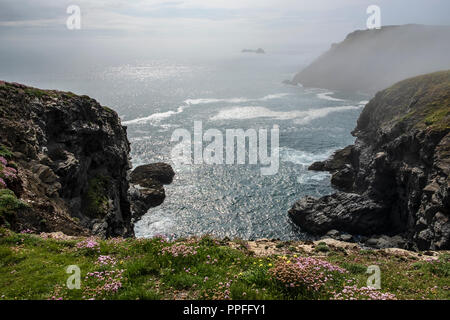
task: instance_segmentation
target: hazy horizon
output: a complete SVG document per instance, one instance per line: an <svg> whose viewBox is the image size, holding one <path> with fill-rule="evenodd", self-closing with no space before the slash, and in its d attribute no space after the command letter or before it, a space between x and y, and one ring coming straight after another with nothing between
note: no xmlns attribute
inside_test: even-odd
<svg viewBox="0 0 450 320"><path fill-rule="evenodd" d="M231 57L240 53L243 48L264 48L268 54L289 54L302 55L310 62L314 57L328 49L331 43L342 41L347 34L357 29L366 29L367 7L373 3L381 7L381 21L383 26L406 24L449 25L447 13L450 9L450 2L441 0L424 1L384 0L375 2L363 0L337 1L330 0L314 1L263 1L245 0L212 1L200 0L180 1L138 0L134 1L116 0L112 1L98 0L59 1L3 0L0 4L0 37L2 44L0 51L0 69L3 76L12 72L24 72L45 69L52 66L76 69L81 65L96 65L100 63L118 64L137 59L175 57L202 60ZM81 9L81 30L68 30L66 26L67 15L66 10L69 5L78 5Z"/></svg>

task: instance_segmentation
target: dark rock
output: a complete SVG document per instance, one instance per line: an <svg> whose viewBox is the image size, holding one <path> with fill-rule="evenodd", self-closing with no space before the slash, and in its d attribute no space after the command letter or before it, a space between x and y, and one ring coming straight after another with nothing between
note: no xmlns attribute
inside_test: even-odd
<svg viewBox="0 0 450 320"><path fill-rule="evenodd" d="M380 235L382 236L378 236L367 239L364 244L370 247L377 248L377 249L392 248L406 248L406 243L405 239L398 235L393 237L391 237L384 235Z"/></svg>
<svg viewBox="0 0 450 320"><path fill-rule="evenodd" d="M344 233L340 235L338 239L339 240L347 242L349 242L353 241L353 237L352 235L347 233Z"/></svg>
<svg viewBox="0 0 450 320"><path fill-rule="evenodd" d="M325 162L323 161L319 161L312 163L308 168L308 170L317 171L326 171L325 166Z"/></svg>
<svg viewBox="0 0 450 320"><path fill-rule="evenodd" d="M340 235L340 232L337 230L333 229L329 231L326 234L326 236L328 236L335 239Z"/></svg>
<svg viewBox="0 0 450 320"><path fill-rule="evenodd" d="M324 234L330 230L335 229L351 233L364 234L372 234L385 229L387 221L387 211L385 207L375 202L368 198L357 194L343 193L339 192L332 195L323 197L319 199L311 197L306 197L295 203L293 207L289 210L289 214L293 221L302 227L302 229L315 234Z"/></svg>
<svg viewBox="0 0 450 320"><path fill-rule="evenodd" d="M99 228L94 225L94 219L101 220L103 236L133 236L130 207L127 191L128 187L127 172L130 166L128 161L129 145L125 128L121 126L119 117L114 111L102 106L94 99L56 91L42 90L14 84L4 83L0 88L0 123L1 143L9 147L17 155L21 155L16 160L23 190L19 196L24 200L33 201L28 217L19 221L18 228L27 226L30 221L45 221L45 231L63 231L70 235L96 233ZM33 228L40 232L40 224Z"/></svg>
<svg viewBox="0 0 450 320"><path fill-rule="evenodd" d="M168 184L172 183L175 173L170 165L165 163L153 163L139 166L134 169L131 173L130 178L130 182L134 184L139 184L142 186L147 183L146 180L150 179L154 181L157 181L163 184ZM149 183L153 183L151 180Z"/></svg>
<svg viewBox="0 0 450 320"><path fill-rule="evenodd" d="M95 234L103 237L124 236L133 236L132 207L130 203L128 173L130 168L129 157L130 148L126 133L126 127L122 126L117 113L86 96L52 90L43 90L13 83L0 82L0 144L10 149L18 170L17 180L8 182L8 187L22 200L29 204L29 209L18 213L13 228L17 231L29 228L38 232L42 231L49 232L61 231L68 235L82 235ZM135 207L152 206L160 204L164 198L164 190L161 183L171 183L174 174L170 166L163 164L154 164L140 167L133 176L138 182L147 188L141 192Z"/></svg>
<svg viewBox="0 0 450 320"><path fill-rule="evenodd" d="M314 233L322 234L332 229L349 232L355 235L383 234L388 236L400 235L404 242L385 238L368 241L378 247L390 245L415 249L430 249L434 250L450 248L450 190L449 186L450 160L450 101L447 96L450 91L450 71L444 71L405 80L378 93L364 108L358 120L357 127L352 133L356 138L355 144L337 152L329 159L312 165L310 170L324 170L332 173L331 184L339 190L349 194L339 193L317 199L307 197L297 202L289 212L292 218L301 228Z"/></svg>
<svg viewBox="0 0 450 320"><path fill-rule="evenodd" d="M331 183L338 189L344 191L349 191L353 190L354 176L354 171L352 167L346 167L342 169L333 173L331 179Z"/></svg>
<svg viewBox="0 0 450 320"><path fill-rule="evenodd" d="M164 163L156 163L145 165L138 167L131 172L131 183L129 191L129 194L131 202L131 208L133 221L137 221L151 208L159 205L165 200L165 192L163 184L171 183L175 174L171 166Z"/></svg>
<svg viewBox="0 0 450 320"><path fill-rule="evenodd" d="M354 240L353 236L350 234L336 230L337 229L333 229L329 231L328 231L325 236L321 237L324 238L330 238L341 241L348 242L353 242Z"/></svg>
<svg viewBox="0 0 450 320"><path fill-rule="evenodd" d="M351 168L354 161L355 155L354 150L354 146L350 145L341 150L337 150L330 159L323 161L315 162L309 166L308 170L321 171L328 171L333 172L337 170L340 170L344 168Z"/></svg>

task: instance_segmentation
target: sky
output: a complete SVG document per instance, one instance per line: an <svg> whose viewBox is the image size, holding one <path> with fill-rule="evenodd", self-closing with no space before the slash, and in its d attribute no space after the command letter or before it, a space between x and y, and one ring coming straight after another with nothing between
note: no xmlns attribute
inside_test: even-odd
<svg viewBox="0 0 450 320"><path fill-rule="evenodd" d="M175 52L189 56L216 55L239 51L244 48L264 48L267 52L282 53L325 50L334 42L342 41L347 34L357 29L365 29L368 16L366 12L367 6L375 4L381 8L381 25L392 25L412 23L435 25L450 25L450 1L446 0L255 0L78 0L0 0L0 67L9 62L28 61L45 56L86 59L98 59L107 53L120 59L137 58L149 53L162 55ZM67 30L66 21L69 16L66 11L69 5L78 5L81 10L81 30Z"/></svg>

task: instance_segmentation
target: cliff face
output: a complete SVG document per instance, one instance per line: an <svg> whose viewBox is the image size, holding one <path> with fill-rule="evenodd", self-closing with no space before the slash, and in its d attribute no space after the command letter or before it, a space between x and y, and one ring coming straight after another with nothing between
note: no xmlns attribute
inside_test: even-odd
<svg viewBox="0 0 450 320"><path fill-rule="evenodd" d="M366 105L359 118L356 128L352 134L357 138L355 144L337 152L329 160L312 164L310 169L328 171L332 173L331 184L340 191L335 194L318 199L307 197L297 202L289 212L292 219L304 229L317 234L323 234L333 229L354 234L372 235L377 234L400 235L408 241L405 247L423 249L450 249L450 200L449 196L450 148L450 70L408 79L380 92Z"/></svg>
<svg viewBox="0 0 450 320"><path fill-rule="evenodd" d="M325 53L310 65L296 75L291 83L296 84L300 83L308 87L316 87L348 91L360 91L374 93L404 79L418 75L450 68L450 27L445 27L414 25L405 25L403 26L387 26L377 30L356 31L348 35L344 41L333 45L329 51Z"/></svg>
<svg viewBox="0 0 450 320"><path fill-rule="evenodd" d="M9 189L29 207L17 211L9 222L13 228L19 231L27 228L37 231L61 231L69 235L94 234L106 237L115 236L133 236L132 214L129 193L128 172L130 168L129 157L130 148L126 133L126 128L121 125L117 113L86 96L78 96L71 93L37 89L18 84L0 82L0 142L3 148L10 153L8 161L16 163L17 175L8 178L6 182ZM164 188L161 192L164 199Z"/></svg>

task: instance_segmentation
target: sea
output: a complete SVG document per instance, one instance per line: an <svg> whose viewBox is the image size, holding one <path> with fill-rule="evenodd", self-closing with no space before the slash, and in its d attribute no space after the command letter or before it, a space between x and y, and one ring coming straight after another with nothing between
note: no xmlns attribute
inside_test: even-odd
<svg viewBox="0 0 450 320"><path fill-rule="evenodd" d="M294 202L307 195L319 197L333 192L329 173L308 171L308 166L316 161L327 159L333 152L355 142L350 132L354 129L360 112L370 97L365 95L283 84L283 80L289 79L306 64L305 59L294 54L266 54L238 53L232 56L218 59L149 58L118 63L98 63L68 71L63 68L16 72L12 69L0 71L0 79L19 82L40 88L65 90L88 95L116 111L127 128L131 149L132 167L155 162L166 162L172 165L176 174L173 183L165 186L166 198L163 204L148 211L135 225L136 237L164 236L173 239L183 237L209 235L219 238L302 240L312 237L291 222L288 213ZM228 164L224 163L210 164L203 163L181 164L171 154L177 143L171 139L176 129L184 129L193 134L195 121L202 123L203 131L214 129L224 135L227 129L258 130L279 128L279 167L274 175L261 175L261 163ZM273 151L269 142L269 152Z"/></svg>

